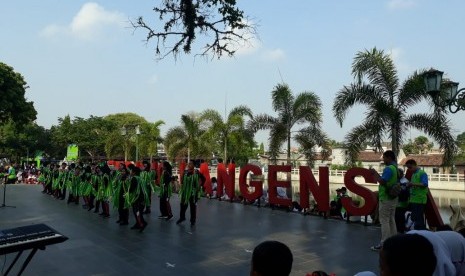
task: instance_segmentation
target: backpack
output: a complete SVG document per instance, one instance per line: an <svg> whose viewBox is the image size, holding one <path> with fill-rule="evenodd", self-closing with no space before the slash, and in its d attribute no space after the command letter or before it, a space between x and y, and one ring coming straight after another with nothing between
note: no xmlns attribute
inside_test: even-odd
<svg viewBox="0 0 465 276"><path fill-rule="evenodd" d="M387 195L392 199L398 197L402 190L402 189L399 183L397 183L391 186L392 187L387 187L386 190Z"/></svg>
<svg viewBox="0 0 465 276"><path fill-rule="evenodd" d="M390 199L393 199L398 197L402 190L400 183L396 183L391 186L386 186L386 193ZM398 180L399 178L399 172L396 166L397 175Z"/></svg>

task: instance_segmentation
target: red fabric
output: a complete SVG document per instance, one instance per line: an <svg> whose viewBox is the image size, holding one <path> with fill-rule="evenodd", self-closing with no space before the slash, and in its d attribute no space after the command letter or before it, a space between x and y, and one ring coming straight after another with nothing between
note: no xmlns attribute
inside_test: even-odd
<svg viewBox="0 0 465 276"><path fill-rule="evenodd" d="M212 195L212 190L210 174L207 162L203 162L200 166L199 172L205 177L205 183L203 184L205 192L209 195Z"/></svg>
<svg viewBox="0 0 465 276"><path fill-rule="evenodd" d="M179 166L179 174L180 178L179 181L181 184L182 186L183 177L186 166L186 162L184 160L182 161L181 162Z"/></svg>
<svg viewBox="0 0 465 276"><path fill-rule="evenodd" d="M217 179L218 183L217 184L217 196L219 197L223 196L223 182L222 180L220 184L220 172L224 172L223 171L227 174L226 169L226 167L224 163L218 163L217 168Z"/></svg>

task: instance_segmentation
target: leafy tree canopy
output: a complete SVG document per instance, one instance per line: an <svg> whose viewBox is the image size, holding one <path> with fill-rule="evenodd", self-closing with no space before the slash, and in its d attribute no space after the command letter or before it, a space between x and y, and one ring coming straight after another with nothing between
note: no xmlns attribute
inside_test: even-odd
<svg viewBox="0 0 465 276"><path fill-rule="evenodd" d="M417 136L412 142L411 140L403 146L404 153L408 155L409 154L425 154L427 153L433 148L434 144L433 142L430 142L426 136Z"/></svg>
<svg viewBox="0 0 465 276"><path fill-rule="evenodd" d="M27 84L23 77L19 72L15 72L13 68L4 63L0 62L0 125L6 124L10 120L18 126L26 124L35 120L37 114L32 101L28 101L25 97L25 91L27 87Z"/></svg>

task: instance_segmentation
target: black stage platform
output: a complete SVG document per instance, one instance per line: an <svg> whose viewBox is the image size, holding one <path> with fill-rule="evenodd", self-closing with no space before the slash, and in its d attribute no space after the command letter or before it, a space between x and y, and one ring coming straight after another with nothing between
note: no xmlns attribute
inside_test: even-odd
<svg viewBox="0 0 465 276"><path fill-rule="evenodd" d="M173 196L171 203L175 217L169 222L156 219L159 214L157 197L153 200L152 214L147 216L148 226L143 233L128 228L135 222L131 214L129 227L116 224L116 211L112 210L112 218L105 219L74 204L67 205L66 202L41 193L42 187L34 185L19 185L7 186L7 205L15 205L17 208L0 208L0 230L39 223L44 223L67 236L69 240L64 243L48 246L45 251L38 251L23 275L249 275L251 254L255 245L265 240L278 240L287 244L293 252L294 260L292 275L303 275L314 270L323 270L341 275L352 275L357 272L367 270L378 271L378 254L369 250L370 246L378 242L380 235L380 228L358 224L350 224L340 221L270 209L215 200L201 199L198 205L198 216L197 225L191 229L189 222L189 209L187 213L187 221L182 225L176 225L179 209L177 195ZM14 253L6 257L6 267L14 257ZM4 266L5 256L0 256L0 266Z"/></svg>

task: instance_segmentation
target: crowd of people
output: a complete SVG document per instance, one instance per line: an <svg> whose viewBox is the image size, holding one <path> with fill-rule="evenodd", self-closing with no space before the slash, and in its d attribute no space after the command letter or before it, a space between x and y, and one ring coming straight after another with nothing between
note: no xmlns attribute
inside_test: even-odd
<svg viewBox="0 0 465 276"><path fill-rule="evenodd" d="M373 170L373 175L379 184L378 197L379 220L381 224L381 241L371 249L379 251L380 275L465 275L465 218L462 214L460 207L452 208L451 226L446 226L433 232L426 229L424 214L428 190L428 178L425 172L419 168L414 160L408 160L406 164L407 170L406 175L397 165L396 158L393 152L387 151L382 155L386 167L380 176ZM206 179L195 167L194 163L190 161L182 176L180 185L172 185L175 180L170 163L166 161L160 163L159 169L153 169L150 163L145 161L142 169L132 164L127 166L121 162L117 168L110 168L106 162L94 164L71 163L51 164L39 170L32 166L24 169L22 173L33 174L37 178L37 182L43 185L43 193L72 204L81 204L86 210L98 213L104 218L110 218L110 205L118 210L118 218L116 222L120 225L128 225L132 209L134 223L131 228L143 232L148 225L143 216L151 213L152 193L158 194L160 214L158 218L169 221L173 218L170 201L173 192L178 192L180 200L180 212L177 224L183 223L186 219L186 212L190 207L190 222L193 227L196 223L196 204L201 196ZM289 275L292 268L292 253L286 245L276 241L266 241L257 246L253 252L251 270L251 275ZM336 194L331 202L330 217L345 218L346 213L340 199L348 196L346 187L336 189ZM19 176L13 164L0 171L6 183L16 183ZM215 177L211 179L213 194L209 197L216 198L218 185ZM281 198L287 198L286 188L280 187L276 194ZM332 275L320 270L316 270L307 275ZM377 275L372 272L366 271L356 275ZM266 202L267 194L266 189L261 199ZM300 206L292 205L297 210Z"/></svg>
<svg viewBox="0 0 465 276"><path fill-rule="evenodd" d="M129 225L129 215L131 208L134 218L134 223L131 229L136 229L142 232L148 226L144 216L151 213L151 199L153 193L158 193L160 214L158 218L170 221L173 217L169 199L173 192L173 183L172 167L170 163L165 161L160 164L160 169L154 170L149 162L144 161L142 169L130 163L127 167L124 163L119 163L118 168L110 168L106 162L95 164L72 163L68 164L64 162L59 165L52 163L42 169L38 177L38 182L44 186L42 193L49 195L61 200L66 200L68 204L81 204L86 210L98 213L104 218L110 218L110 204L118 210L118 225ZM190 222L193 227L196 222L196 204L201 195L201 187L205 179L194 167L194 163L190 161L183 176L181 188L178 192L181 204L180 209L180 214L177 224L183 223L186 219L186 211L190 207Z"/></svg>

